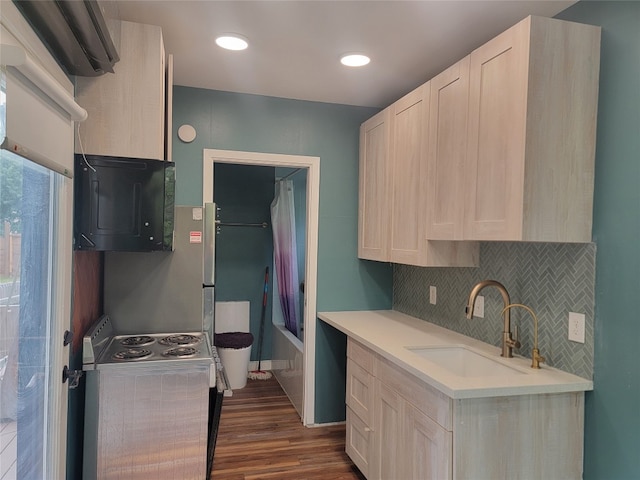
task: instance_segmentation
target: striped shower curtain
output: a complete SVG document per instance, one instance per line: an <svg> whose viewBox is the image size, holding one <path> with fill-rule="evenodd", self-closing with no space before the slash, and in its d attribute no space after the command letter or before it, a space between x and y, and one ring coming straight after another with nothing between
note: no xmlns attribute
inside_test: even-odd
<svg viewBox="0 0 640 480"><path fill-rule="evenodd" d="M282 180L277 183L276 190L276 196L271 206L271 213L274 247L274 255L275 271L279 292L279 297L286 328L299 339L300 335L298 318L299 304L299 290L297 257L293 184L291 180Z"/></svg>

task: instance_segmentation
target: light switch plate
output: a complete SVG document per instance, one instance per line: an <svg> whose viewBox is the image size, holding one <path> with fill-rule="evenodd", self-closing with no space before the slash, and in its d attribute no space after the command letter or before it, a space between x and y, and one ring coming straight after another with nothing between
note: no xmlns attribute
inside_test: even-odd
<svg viewBox="0 0 640 480"><path fill-rule="evenodd" d="M437 290L436 286L430 286L429 289L429 298L430 304L435 305L437 301Z"/></svg>
<svg viewBox="0 0 640 480"><path fill-rule="evenodd" d="M568 321L568 340L580 343L585 343L585 315L583 314L573 312L569 312Z"/></svg>
<svg viewBox="0 0 640 480"><path fill-rule="evenodd" d="M484 318L484 296L477 296L474 307L473 316L481 318Z"/></svg>

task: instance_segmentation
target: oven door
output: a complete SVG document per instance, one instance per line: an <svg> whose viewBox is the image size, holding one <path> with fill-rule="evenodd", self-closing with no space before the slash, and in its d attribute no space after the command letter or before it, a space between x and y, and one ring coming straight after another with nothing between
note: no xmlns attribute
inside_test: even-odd
<svg viewBox="0 0 640 480"><path fill-rule="evenodd" d="M225 373L217 353L216 347L212 347L214 360L216 371L216 383L214 388L210 388L209 399L208 439L207 448L207 473L206 480L210 480L213 464L214 455L218 432L224 395L226 390L230 395L231 391L228 388L228 384Z"/></svg>

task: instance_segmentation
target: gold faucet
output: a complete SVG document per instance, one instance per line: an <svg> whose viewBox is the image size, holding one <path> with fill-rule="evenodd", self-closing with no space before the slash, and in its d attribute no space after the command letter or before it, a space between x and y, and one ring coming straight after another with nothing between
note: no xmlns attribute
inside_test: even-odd
<svg viewBox="0 0 640 480"><path fill-rule="evenodd" d="M493 286L499 290L502 296L504 304L503 314L504 318L504 325L502 343L502 351L501 356L509 358L513 357L513 348L520 348L520 343L517 338L517 329L516 332L516 339L513 339L510 329L510 313L508 307L510 304L510 298L505 286L494 280L484 280L477 283L471 290L466 311L466 316L468 319L472 319L475 302L480 291L486 287Z"/></svg>
<svg viewBox="0 0 640 480"><path fill-rule="evenodd" d="M536 315L533 310L529 307L525 305L521 304L509 304L503 309L502 313L508 312L511 308L516 307L520 307L526 310L530 313L533 318L534 322L534 345L532 351L532 363L531 368L540 369L540 364L545 362L545 358L541 356L538 347L538 320Z"/></svg>

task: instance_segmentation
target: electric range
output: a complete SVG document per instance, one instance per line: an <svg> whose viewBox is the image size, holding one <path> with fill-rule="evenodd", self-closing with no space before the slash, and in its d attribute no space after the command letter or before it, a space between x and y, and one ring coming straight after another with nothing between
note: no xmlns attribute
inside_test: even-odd
<svg viewBox="0 0 640 480"><path fill-rule="evenodd" d="M207 456L209 431L210 391L216 384L216 364L207 334L202 332L159 333L133 335L119 335L115 333L109 315L103 315L83 338L83 369L86 373L85 428L83 480L170 478L177 480L201 480L208 475Z"/></svg>

